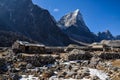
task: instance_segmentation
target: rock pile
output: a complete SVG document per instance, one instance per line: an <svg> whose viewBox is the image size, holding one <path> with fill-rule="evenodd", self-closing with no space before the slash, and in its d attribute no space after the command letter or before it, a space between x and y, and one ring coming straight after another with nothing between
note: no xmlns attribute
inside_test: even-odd
<svg viewBox="0 0 120 80"><path fill-rule="evenodd" d="M56 61L55 60L52 56L34 56L30 57L29 55L29 57L25 57L24 56L23 61L31 64L36 67L44 66L45 65L52 64Z"/></svg>
<svg viewBox="0 0 120 80"><path fill-rule="evenodd" d="M68 56L68 60L90 60L92 56L93 55L88 52L83 51L81 50L75 49L71 51Z"/></svg>
<svg viewBox="0 0 120 80"><path fill-rule="evenodd" d="M101 55L99 57L106 60L115 59L120 59L120 53L101 53Z"/></svg>
<svg viewBox="0 0 120 80"><path fill-rule="evenodd" d="M89 67L94 68L96 68L99 63L101 60L102 59L96 56L95 56L91 58L90 62Z"/></svg>

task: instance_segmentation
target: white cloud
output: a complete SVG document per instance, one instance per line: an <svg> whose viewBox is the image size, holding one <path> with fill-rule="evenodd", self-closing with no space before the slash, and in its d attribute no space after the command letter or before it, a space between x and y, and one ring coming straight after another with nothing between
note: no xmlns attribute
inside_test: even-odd
<svg viewBox="0 0 120 80"><path fill-rule="evenodd" d="M52 11L57 12L59 12L59 10L60 9L56 8Z"/></svg>

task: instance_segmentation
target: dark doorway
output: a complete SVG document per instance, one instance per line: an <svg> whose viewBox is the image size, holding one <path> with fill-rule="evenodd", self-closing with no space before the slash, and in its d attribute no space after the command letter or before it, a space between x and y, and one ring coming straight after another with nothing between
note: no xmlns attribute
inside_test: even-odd
<svg viewBox="0 0 120 80"><path fill-rule="evenodd" d="M26 46L25 48L25 52L29 52L29 46Z"/></svg>

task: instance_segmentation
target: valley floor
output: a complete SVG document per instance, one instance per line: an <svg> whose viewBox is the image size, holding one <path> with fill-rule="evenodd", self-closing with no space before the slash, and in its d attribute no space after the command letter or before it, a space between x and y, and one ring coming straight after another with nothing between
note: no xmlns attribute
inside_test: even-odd
<svg viewBox="0 0 120 80"><path fill-rule="evenodd" d="M71 54L68 52L69 53L53 54L43 54L45 55L39 54L33 54L21 53L15 54L12 50L8 48L9 49L4 50L0 52L0 80L120 80L120 59L113 59L107 60L101 59L97 57L93 57L89 60L70 60L65 58L64 59L65 55ZM60 56L64 54L64 57L62 56Z"/></svg>

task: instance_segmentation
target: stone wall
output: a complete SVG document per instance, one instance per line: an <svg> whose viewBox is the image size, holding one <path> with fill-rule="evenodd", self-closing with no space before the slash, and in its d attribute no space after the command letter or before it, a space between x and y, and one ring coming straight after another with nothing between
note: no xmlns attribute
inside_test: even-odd
<svg viewBox="0 0 120 80"><path fill-rule="evenodd" d="M108 60L109 59L120 59L120 53L101 53L101 55L99 55L100 58Z"/></svg>
<svg viewBox="0 0 120 80"><path fill-rule="evenodd" d="M25 56L27 57L22 57L22 60L28 63L31 63L33 66L38 67L50 64L53 64L55 60L56 59L51 56Z"/></svg>

